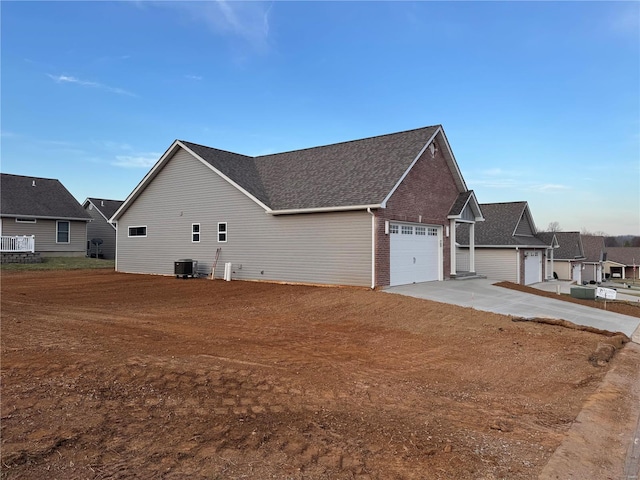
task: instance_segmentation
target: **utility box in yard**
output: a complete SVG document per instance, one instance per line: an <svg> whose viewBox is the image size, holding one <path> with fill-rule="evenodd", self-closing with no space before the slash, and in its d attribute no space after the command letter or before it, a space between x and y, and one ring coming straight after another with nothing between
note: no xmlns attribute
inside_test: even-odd
<svg viewBox="0 0 640 480"><path fill-rule="evenodd" d="M596 300L596 289L588 287L571 287L570 292L570 296L577 299L581 299Z"/></svg>

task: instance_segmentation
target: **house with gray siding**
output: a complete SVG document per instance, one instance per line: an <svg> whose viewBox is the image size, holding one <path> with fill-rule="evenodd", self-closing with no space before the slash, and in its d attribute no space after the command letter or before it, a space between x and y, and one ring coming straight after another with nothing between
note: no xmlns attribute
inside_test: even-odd
<svg viewBox="0 0 640 480"><path fill-rule="evenodd" d="M537 234L535 225L527 201L519 202L493 203L480 204L485 220L477 225L474 232L475 240L470 240L470 227L466 224L461 224L455 235L457 239L459 263L467 262L470 255L471 246L475 246L475 265L477 273L491 279L527 285L543 281L550 275L545 271L547 251L558 246L554 238L550 238L548 242L541 240Z"/></svg>
<svg viewBox="0 0 640 480"><path fill-rule="evenodd" d="M537 236L546 243L550 244L555 237L558 247L552 250L550 255L547 256L547 268L554 278L562 280L572 280L581 283L583 262L585 258L580 232L541 232Z"/></svg>
<svg viewBox="0 0 640 480"><path fill-rule="evenodd" d="M2 238L2 252L18 252L27 243L34 242L34 252L44 256L86 256L87 223L92 219L68 190L56 179L15 175L2 173L0 177L0 231Z"/></svg>
<svg viewBox="0 0 640 480"><path fill-rule="evenodd" d="M114 200L95 198L89 197L83 203L83 207L88 214L92 217L92 221L87 225L87 256L94 257L115 260L115 253L116 231L115 225L109 223L109 220L122 204L123 200Z"/></svg>
<svg viewBox="0 0 640 480"><path fill-rule="evenodd" d="M232 279L376 287L446 279L458 275L452 232L458 223L473 224L484 219L474 193L467 188L442 126L437 125L418 129L283 153L253 157L221 150L181 140L175 140L109 220L116 225L116 270L122 272L173 275L176 260L192 259L198 262L198 273L209 276L218 251L215 278L223 275L222 264L231 263Z"/></svg>

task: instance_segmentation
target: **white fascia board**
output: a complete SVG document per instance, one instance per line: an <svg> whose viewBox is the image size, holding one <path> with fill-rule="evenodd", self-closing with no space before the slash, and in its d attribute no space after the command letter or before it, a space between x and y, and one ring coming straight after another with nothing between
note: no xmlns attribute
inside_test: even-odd
<svg viewBox="0 0 640 480"><path fill-rule="evenodd" d="M461 210L463 213L465 209L469 204L470 200L473 198L476 208L470 207L474 210L477 210L478 213L480 213L480 216L475 216L473 221L469 220L462 220L462 213L456 215L447 215L449 220L453 219L458 220L462 223L473 223L478 222L485 221L485 219L482 215L481 211L474 192L471 192L471 194L465 203L465 204Z"/></svg>
<svg viewBox="0 0 640 480"><path fill-rule="evenodd" d="M127 197L123 203L109 220L110 223L117 221L120 216L127 210L129 206L146 187L156 175L164 164L165 164L179 146L179 141L175 140L150 170Z"/></svg>
<svg viewBox="0 0 640 480"><path fill-rule="evenodd" d="M381 204L382 208L386 208L386 205L388 201L393 194L404 180L413 167L417 162L437 135L441 130L441 127L438 128L426 143L412 162L395 185L394 186L384 199Z"/></svg>
<svg viewBox="0 0 640 480"><path fill-rule="evenodd" d="M547 246L533 245L481 245L475 244L475 248L489 248L493 249L497 248L502 249L517 249L515 250L524 249L547 249ZM468 247L468 244L460 245L462 246Z"/></svg>
<svg viewBox="0 0 640 480"><path fill-rule="evenodd" d="M441 135L441 139L446 149L445 160L454 174L454 180L460 189L460 193L467 191L468 189L452 151L447 138L441 126L440 125L429 139L413 161L389 193L385 198L381 204L382 208L386 208L387 202L423 154L428 147L439 134Z"/></svg>
<svg viewBox="0 0 640 480"><path fill-rule="evenodd" d="M449 157L451 165L454 169L458 179L461 183L462 191L467 191L468 189L460 170L445 133L441 126L439 127L437 133L441 133L444 140L444 144L447 150Z"/></svg>
<svg viewBox="0 0 640 480"><path fill-rule="evenodd" d="M225 175L217 169L207 162L194 152L179 141L177 141L178 145L180 146L192 155L202 163L202 164L210 169L249 198L261 207L268 213L269 213L273 210L258 199L238 184Z"/></svg>
<svg viewBox="0 0 640 480"><path fill-rule="evenodd" d="M108 223L113 226L109 221L109 220L102 212L98 206L88 199L84 202L83 207L84 205L86 209L86 204L88 203L93 205L94 207L98 212L105 220Z"/></svg>
<svg viewBox="0 0 640 480"><path fill-rule="evenodd" d="M369 205L356 205L350 206L328 207L309 208L299 209L270 210L265 213L272 215L286 215L295 214L318 213L332 212L351 211L374 209L382 208L381 204L371 204Z"/></svg>
<svg viewBox="0 0 640 480"><path fill-rule="evenodd" d="M537 230L527 202L525 200L525 207L522 212L519 220L516 224L514 231L511 236L516 236L516 232L520 223L525 215L526 215L531 227L533 232L537 232Z"/></svg>
<svg viewBox="0 0 640 480"><path fill-rule="evenodd" d="M33 219L40 220L38 219L47 220L52 220L73 221L80 221L89 222L93 220L90 218L68 217L54 216L26 215L14 214L2 214L1 216L4 218L18 218Z"/></svg>
<svg viewBox="0 0 640 480"><path fill-rule="evenodd" d="M115 222L153 179L166 163L174 154L178 148L182 148L207 167L259 205L268 212L272 210L252 195L219 171L178 140L175 140L172 144L140 182L126 199L121 206L108 221L111 223Z"/></svg>

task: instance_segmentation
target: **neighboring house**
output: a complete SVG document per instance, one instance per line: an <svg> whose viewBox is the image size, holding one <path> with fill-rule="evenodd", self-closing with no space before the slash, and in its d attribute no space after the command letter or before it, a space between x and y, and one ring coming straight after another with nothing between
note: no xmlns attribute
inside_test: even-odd
<svg viewBox="0 0 640 480"><path fill-rule="evenodd" d="M640 278L640 247L606 247L606 261L604 262L605 274L606 277L623 279L631 279L636 280Z"/></svg>
<svg viewBox="0 0 640 480"><path fill-rule="evenodd" d="M35 243L34 251L44 256L86 256L87 223L92 219L66 188L56 179L41 178L7 174L0 174L0 208L2 244L2 252L16 251L16 239L32 238Z"/></svg>
<svg viewBox="0 0 640 480"><path fill-rule="evenodd" d="M580 232L542 232L537 235L544 243L550 244L554 236L559 247L551 250L547 257L547 272L554 278L562 280L572 280L581 283L583 262L585 258Z"/></svg>
<svg viewBox="0 0 640 480"><path fill-rule="evenodd" d="M527 285L543 281L548 275L544 272L546 263L547 249L557 246L553 237L546 242L537 237L535 225L527 201L518 202L479 204L485 220L475 226L475 269L477 273L491 279L512 282ZM470 228L462 223L456 233L459 263L466 262L470 254Z"/></svg>
<svg viewBox="0 0 640 480"><path fill-rule="evenodd" d="M473 192L468 190L442 127L438 125L404 132L278 154L251 157L178 140L173 143L111 218L117 225L117 248L116 269L120 272L173 274L175 261L186 258L196 260L199 272L209 274L217 251L221 249L215 273L220 278L225 263L231 263L234 279L279 281L297 283L354 285L375 287L445 279L457 274L456 259L451 254L454 239L448 233L456 223L482 221L482 215Z"/></svg>
<svg viewBox="0 0 640 480"><path fill-rule="evenodd" d="M118 209L124 201L93 198L87 198L83 204L85 210L94 220L87 225L87 255L92 257L96 256L96 250L98 258L111 259L115 259L116 230L115 226L108 221ZM98 245L91 242L95 239L99 239L103 242Z"/></svg>
<svg viewBox="0 0 640 480"><path fill-rule="evenodd" d="M600 236L585 235L581 235L581 239L585 255L585 259L583 262L581 280L583 284L590 283L601 283L603 280L603 266L606 259L606 249L604 241L604 237Z"/></svg>

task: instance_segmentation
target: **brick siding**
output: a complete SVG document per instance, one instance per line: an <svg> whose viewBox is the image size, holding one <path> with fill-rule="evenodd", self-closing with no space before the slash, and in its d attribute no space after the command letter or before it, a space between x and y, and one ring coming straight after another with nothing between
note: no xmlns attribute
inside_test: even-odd
<svg viewBox="0 0 640 480"><path fill-rule="evenodd" d="M387 203L387 208L376 210L376 240L375 244L376 256L376 286L388 286L390 282L390 236L384 233L385 220L418 223L429 225L443 226L443 270L445 278L449 278L450 268L450 239L444 236L445 226L449 225L448 214L459 193L453 176L442 153L442 149L438 144L438 148L433 158L428 148L422 155L391 197Z"/></svg>

